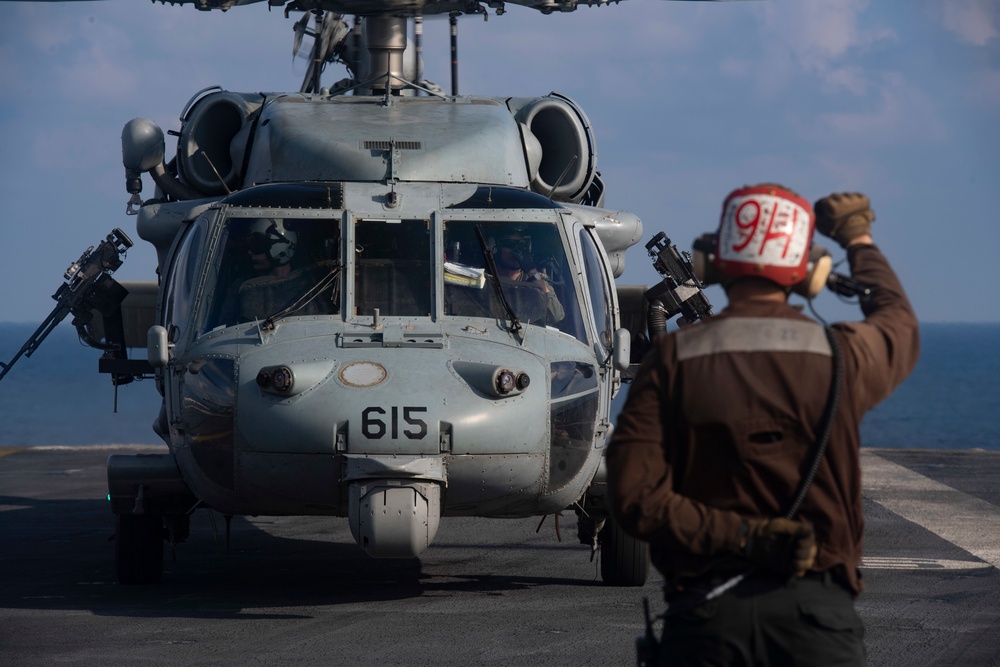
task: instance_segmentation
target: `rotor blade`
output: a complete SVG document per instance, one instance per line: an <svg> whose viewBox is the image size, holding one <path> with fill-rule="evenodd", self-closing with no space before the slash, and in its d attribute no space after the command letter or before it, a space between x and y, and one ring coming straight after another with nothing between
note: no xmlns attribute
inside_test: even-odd
<svg viewBox="0 0 1000 667"><path fill-rule="evenodd" d="M359 16L374 16L388 14L403 17L412 17L419 13L427 18L456 11L465 12L470 5L460 0L316 0L307 4L311 7L337 13ZM505 0L510 4L520 5L538 10L545 14L560 13L575 11L582 3L588 7L618 4L623 0L588 0L584 3L579 0ZM259 3L265 0L169 0L171 4L195 4L199 10L219 9L225 11L233 7ZM101 0L23 0L30 2L77 2ZM728 2L740 0L666 0L680 2Z"/></svg>
<svg viewBox="0 0 1000 667"><path fill-rule="evenodd" d="M180 5L187 4L194 4L198 5L200 9L219 9L226 10L232 7L244 5L255 4L265 0L168 0L172 4L176 4ZM46 2L50 3L65 2L79 2L102 1L104 0L17 0L25 2Z"/></svg>
<svg viewBox="0 0 1000 667"><path fill-rule="evenodd" d="M306 12L293 26L294 35L293 48L293 59L296 57L301 46L302 40L308 25L310 14Z"/></svg>

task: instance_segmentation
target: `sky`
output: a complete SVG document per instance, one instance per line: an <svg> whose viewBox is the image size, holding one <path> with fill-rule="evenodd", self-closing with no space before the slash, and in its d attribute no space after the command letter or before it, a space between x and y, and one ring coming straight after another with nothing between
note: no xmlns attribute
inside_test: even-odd
<svg viewBox="0 0 1000 667"><path fill-rule="evenodd" d="M608 207L633 211L645 222L644 240L628 252L622 283L651 285L659 280L642 246L660 230L684 250L703 232L714 231L725 194L745 184L779 181L812 201L835 191L868 193L876 214L873 235L900 275L922 322L1000 321L999 218L995 201L1000 192L1000 3L990 0L919 0L877 3L869 0L768 0L733 3L699 3L627 0L622 4L548 16L514 5L502 16L464 16L459 23L460 93L493 96L569 95L586 111L594 129ZM191 95L212 84L240 92L298 90L306 61L292 58L292 20L263 3L215 13L136 0L106 0L101 2L35 3L0 1L0 234L6 253L0 265L0 321L38 323L50 312L66 266L119 226L137 242L116 276L121 279L155 279L155 253L135 232L135 217L125 216L127 197L120 145L121 126L136 116L151 118L166 131L179 129L178 116ZM425 74L449 89L448 21L438 16L425 23ZM815 300L816 311L827 320L860 319L859 308L826 292ZM342 66L329 65L324 80L328 85L345 76ZM819 240L840 261L844 253L830 240ZM720 308L725 295L715 287L708 292ZM154 192L147 176L143 195Z"/></svg>

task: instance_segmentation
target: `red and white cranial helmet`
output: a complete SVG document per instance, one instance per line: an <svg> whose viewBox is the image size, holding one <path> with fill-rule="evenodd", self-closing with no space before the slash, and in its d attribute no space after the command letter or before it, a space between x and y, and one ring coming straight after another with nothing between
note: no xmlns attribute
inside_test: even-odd
<svg viewBox="0 0 1000 667"><path fill-rule="evenodd" d="M725 284L742 277L758 277L768 279L786 288L805 279L814 227L814 217L810 203L791 190L775 184L761 184L737 189L729 194L723 204L714 263Z"/></svg>

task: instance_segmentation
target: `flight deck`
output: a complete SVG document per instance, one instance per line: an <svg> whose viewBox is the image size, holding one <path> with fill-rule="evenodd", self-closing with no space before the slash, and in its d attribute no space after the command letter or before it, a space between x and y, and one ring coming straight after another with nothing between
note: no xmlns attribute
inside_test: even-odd
<svg viewBox="0 0 1000 667"><path fill-rule="evenodd" d="M216 513L196 512L188 541L167 552L161 585L123 586L114 581L114 515L107 502L106 460L113 453L163 450L155 447L0 448L0 642L0 663L23 666L61 664L143 664L560 665L634 665L634 638L643 631L642 598L649 598L653 611L662 610L659 576L654 572L642 588L615 588L601 584L598 564L576 540L575 516L522 519L444 518L435 544L418 558L374 560L355 546L346 519L322 517L233 517L227 541L226 518ZM863 455L866 538L863 571L867 589L857 604L865 623L869 664L876 667L924 665L1000 666L1000 452L866 449Z"/></svg>

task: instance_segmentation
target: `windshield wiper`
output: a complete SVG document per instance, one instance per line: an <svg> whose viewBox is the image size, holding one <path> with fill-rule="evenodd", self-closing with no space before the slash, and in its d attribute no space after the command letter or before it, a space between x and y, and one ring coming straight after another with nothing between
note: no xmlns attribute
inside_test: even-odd
<svg viewBox="0 0 1000 667"><path fill-rule="evenodd" d="M262 330L272 330L278 320L291 315L305 307L325 291L338 283L341 272L341 266L338 261L321 279L282 309L266 318L260 325Z"/></svg>
<svg viewBox="0 0 1000 667"><path fill-rule="evenodd" d="M512 333L520 336L522 332L522 326L519 319L513 310L508 301L501 282L493 256L488 247L484 234L480 225L476 225L475 229L479 243L481 248L491 281L494 286L496 294L510 321L510 326Z"/></svg>

